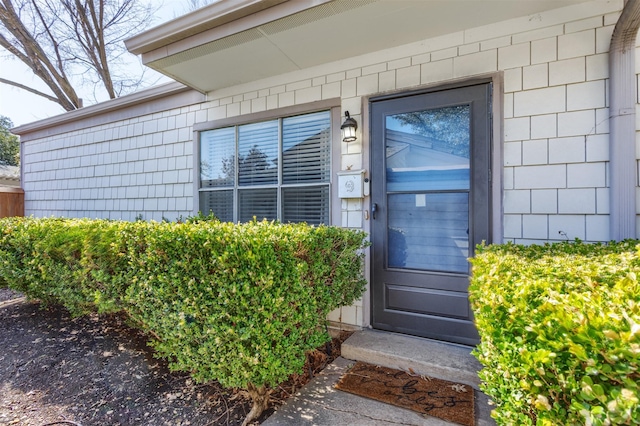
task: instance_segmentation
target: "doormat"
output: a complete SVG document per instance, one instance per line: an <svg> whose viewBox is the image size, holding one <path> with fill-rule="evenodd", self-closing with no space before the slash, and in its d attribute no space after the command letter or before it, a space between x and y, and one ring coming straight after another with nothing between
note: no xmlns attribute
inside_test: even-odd
<svg viewBox="0 0 640 426"><path fill-rule="evenodd" d="M410 409L424 415L432 416L467 426L475 426L474 407L474 390L470 386L433 378L410 374L404 371L373 365L358 361L351 369L344 374L336 385L337 389L383 402Z"/></svg>

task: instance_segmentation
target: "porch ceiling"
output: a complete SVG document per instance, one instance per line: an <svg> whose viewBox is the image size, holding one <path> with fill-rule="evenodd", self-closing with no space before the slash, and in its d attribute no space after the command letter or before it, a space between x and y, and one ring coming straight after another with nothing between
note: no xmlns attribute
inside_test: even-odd
<svg viewBox="0 0 640 426"><path fill-rule="evenodd" d="M213 90L314 66L467 29L481 27L513 18L529 16L531 20L547 19L545 11L584 2L584 0L281 0L222 0L129 39L125 43L132 53L141 54L144 64L174 79L205 93ZM473 42L473 31L465 34L465 42ZM511 32L527 31L527 28L510 28Z"/></svg>

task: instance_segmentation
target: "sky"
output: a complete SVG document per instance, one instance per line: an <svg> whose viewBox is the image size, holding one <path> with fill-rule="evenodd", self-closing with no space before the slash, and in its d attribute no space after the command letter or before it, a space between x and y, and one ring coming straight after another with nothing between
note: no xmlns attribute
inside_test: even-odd
<svg viewBox="0 0 640 426"><path fill-rule="evenodd" d="M15 127L64 113L63 108L56 103L49 101L44 98L5 84L0 84L0 116L10 117ZM18 82L25 85L45 92L50 93L46 85L36 78L28 67L18 60L8 59L3 55L0 59L0 77ZM186 13L184 0L164 0L156 18L155 26L172 19L182 14ZM147 81L160 83L170 81L169 79L147 67ZM85 106L95 103L93 94L87 89L81 90L79 94L85 101ZM131 62L139 64L141 58L131 55Z"/></svg>

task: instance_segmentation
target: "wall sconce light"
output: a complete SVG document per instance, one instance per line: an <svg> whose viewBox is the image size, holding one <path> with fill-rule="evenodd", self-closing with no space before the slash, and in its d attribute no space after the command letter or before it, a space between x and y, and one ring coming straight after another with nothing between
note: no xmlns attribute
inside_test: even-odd
<svg viewBox="0 0 640 426"><path fill-rule="evenodd" d="M351 118L349 112L345 111L346 118L344 122L341 126L341 129L344 142L352 142L357 139L356 134L357 127L357 123L355 119Z"/></svg>

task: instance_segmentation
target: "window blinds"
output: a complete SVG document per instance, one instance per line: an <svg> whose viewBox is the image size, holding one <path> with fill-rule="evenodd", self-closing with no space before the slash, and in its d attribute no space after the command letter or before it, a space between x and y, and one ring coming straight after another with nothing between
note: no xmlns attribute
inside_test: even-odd
<svg viewBox="0 0 640 426"><path fill-rule="evenodd" d="M264 122L240 126L238 132L238 143L239 161L238 159L239 183L240 186L249 185L254 185L277 184L278 137L279 131L277 121Z"/></svg>
<svg viewBox="0 0 640 426"><path fill-rule="evenodd" d="M331 171L331 116L329 110L274 120L206 131L200 133L200 210L206 214L212 211L220 220L245 222L255 219L280 220L284 222L306 222L312 224L329 224L330 211L329 206L330 195L329 186Z"/></svg>
<svg viewBox="0 0 640 426"><path fill-rule="evenodd" d="M293 183L324 182L329 180L330 168L330 117L328 112L321 112L293 117L283 119L283 183Z"/></svg>

